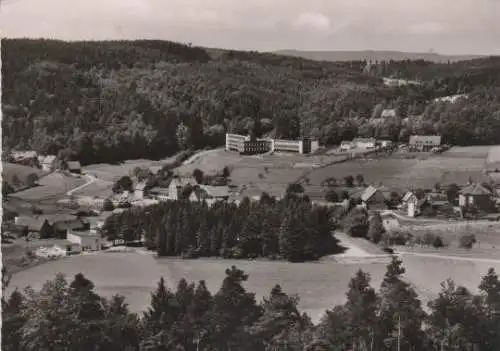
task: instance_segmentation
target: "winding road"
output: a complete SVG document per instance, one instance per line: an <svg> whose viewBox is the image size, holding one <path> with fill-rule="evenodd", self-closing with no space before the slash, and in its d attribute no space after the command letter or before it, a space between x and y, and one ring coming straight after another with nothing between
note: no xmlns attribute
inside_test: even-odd
<svg viewBox="0 0 500 351"><path fill-rule="evenodd" d="M90 185L99 179L91 175L85 174L84 177L85 177L89 180L86 183L77 187L72 189L66 193L67 196L71 196L74 192L78 191Z"/></svg>

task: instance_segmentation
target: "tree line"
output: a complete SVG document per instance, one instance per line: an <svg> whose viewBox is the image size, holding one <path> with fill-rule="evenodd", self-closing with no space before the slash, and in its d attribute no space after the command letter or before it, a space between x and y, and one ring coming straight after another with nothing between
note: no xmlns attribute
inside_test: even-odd
<svg viewBox="0 0 500 351"><path fill-rule="evenodd" d="M193 189L185 188L179 201L170 201L143 208L134 208L108 217L103 227L103 234L111 240L119 238L129 242L136 241L143 237L145 246L156 251L159 256L182 256L188 258L214 256L229 258L259 258L284 259L290 261L300 261L315 260L327 254L333 254L341 249L332 233L336 223L331 221L331 210L325 207L317 207L311 204L308 198L290 192L283 200L277 200L264 193L259 202L252 202L246 197L238 204L219 201L210 206L205 202L190 202L186 198Z"/></svg>
<svg viewBox="0 0 500 351"><path fill-rule="evenodd" d="M277 284L272 288L269 295L258 303L254 294L243 287L249 276L234 266L226 270L226 275L217 292L213 294L208 290L204 280L193 284L181 278L175 290L165 284L165 280L161 278L145 312L137 314L131 312L123 296L102 297L95 292L94 284L80 273L69 283L61 273L37 291L29 287L22 292L16 290L9 296L2 295L2 349L16 351L43 350L152 350L221 351L238 350L245 351L298 350L313 351L336 350L360 350L467 351L471 350L494 351L500 349L500 318L498 311L500 300L500 279L492 268L482 277L478 293L474 294L464 287L456 285L451 279L443 282L438 296L428 302L426 311L414 288L405 280L405 269L398 258L393 257L379 288L375 289L371 284L370 275L360 270L351 278L346 295L346 303L329 308L316 325L299 307L299 296L288 294ZM9 281L2 280L4 292Z"/></svg>
<svg viewBox="0 0 500 351"><path fill-rule="evenodd" d="M215 56L208 50L177 43L157 41L66 42L47 40L6 39L2 43L3 91L3 149L33 149L45 154L59 154L61 159L78 159L84 164L103 162L119 162L126 159L141 158L160 159L185 149L196 149L223 145L225 132L244 133L254 130L280 138L295 138L301 135L311 135L326 145L333 145L360 135L406 141L411 133L441 133L448 144L500 144L500 108L499 91L500 59L493 58L446 65L420 62L388 62L376 76L363 74L364 62L319 62L264 53L228 51ZM422 80L420 85L385 87L381 79L386 74ZM467 100L455 103L434 103L433 98L464 92L470 96ZM377 118L384 107L398 110L398 116L373 125L372 117Z"/></svg>

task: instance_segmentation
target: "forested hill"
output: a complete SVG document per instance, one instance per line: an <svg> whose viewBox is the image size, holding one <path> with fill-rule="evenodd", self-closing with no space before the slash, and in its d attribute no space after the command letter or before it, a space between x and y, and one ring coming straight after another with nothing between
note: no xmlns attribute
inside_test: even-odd
<svg viewBox="0 0 500 351"><path fill-rule="evenodd" d="M97 162L111 162L140 157L159 158L172 154L183 148L199 148L222 144L225 131L246 132L251 128L257 134L268 133L286 138L293 138L301 134L317 136L323 143L332 144L356 134L405 139L410 133L441 132L449 143L500 143L500 61L497 57L449 64L438 64L422 61L388 62L380 65L369 75L362 72L366 62L321 62L267 53L224 51L215 54L210 50L172 42L154 41L67 42L48 40L10 39L2 41L3 99L3 148L32 149L45 153L59 153L60 157L79 159L85 164ZM423 80L420 86L385 87L381 78L390 76ZM382 108L397 108L399 117L373 127L369 117L377 117ZM470 99L452 104L432 104L433 98L466 92ZM411 123L402 123L409 115Z"/></svg>

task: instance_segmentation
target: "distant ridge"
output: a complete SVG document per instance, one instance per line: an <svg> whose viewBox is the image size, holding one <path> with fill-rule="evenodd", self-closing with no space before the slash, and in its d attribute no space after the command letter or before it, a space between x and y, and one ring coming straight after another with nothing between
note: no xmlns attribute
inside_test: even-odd
<svg viewBox="0 0 500 351"><path fill-rule="evenodd" d="M280 50L272 52L276 54L299 57L312 60L321 61L355 61L370 60L374 61L393 60L397 61L410 59L411 60L416 60L420 59L433 62L448 62L463 61L486 57L485 55L443 55L436 53L418 53L395 51L375 51L371 50L357 51L313 51L291 50Z"/></svg>

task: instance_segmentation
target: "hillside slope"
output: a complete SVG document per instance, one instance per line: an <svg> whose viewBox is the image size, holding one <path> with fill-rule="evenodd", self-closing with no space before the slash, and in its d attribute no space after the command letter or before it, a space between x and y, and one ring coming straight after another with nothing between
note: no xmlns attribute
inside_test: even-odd
<svg viewBox="0 0 500 351"><path fill-rule="evenodd" d="M357 135L396 139L407 138L410 133L441 133L447 142L458 144L484 143L500 143L500 58L487 58L448 64L437 64L426 61L389 62L378 66L369 74L362 73L366 63L362 61L336 62L323 62L267 53L206 49L162 41L67 42L48 40L23 40L2 41L3 105L3 146L7 148L34 149L43 153L58 154L64 159L79 159L83 164L120 161L135 158L158 159L172 155L181 149L211 147L223 145L225 131L247 133L250 129L257 135L271 132L278 137L295 138L302 134L317 137L324 144L334 144ZM384 86L382 77L393 76L420 80L422 84L397 88ZM434 98L459 93L469 94L469 100L456 104L432 104ZM379 117L383 108L396 108L399 116L374 127L369 117ZM403 123L407 116L411 117L411 123Z"/></svg>
<svg viewBox="0 0 500 351"><path fill-rule="evenodd" d="M398 60L396 61L407 60L423 60L432 62L441 63L470 60L484 57L480 55L445 55L434 53L419 53L395 51L375 51L371 50L357 51L315 51L293 50L277 50L275 54L286 55L321 61L359 61L364 60L381 61Z"/></svg>

